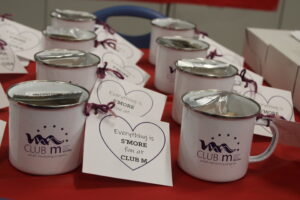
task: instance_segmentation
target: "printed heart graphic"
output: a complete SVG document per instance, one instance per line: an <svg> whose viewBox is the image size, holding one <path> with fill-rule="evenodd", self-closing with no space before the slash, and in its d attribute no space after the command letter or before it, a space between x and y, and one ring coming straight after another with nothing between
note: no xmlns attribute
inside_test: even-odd
<svg viewBox="0 0 300 200"><path fill-rule="evenodd" d="M120 56L115 53L111 52L105 52L102 56L102 60L103 62L107 62L108 63L108 67L110 67L112 65L123 66L121 67L125 66L125 62L126 63L124 59Z"/></svg>
<svg viewBox="0 0 300 200"><path fill-rule="evenodd" d="M124 87L119 83L113 80L104 80L98 85L97 92L97 96L100 104L106 104L112 101L115 101L116 105L114 109L117 111L120 111L124 113L131 114L141 117L145 116L152 110L153 104L153 100L151 96L147 93L144 91L140 90L136 90L126 91Z"/></svg>
<svg viewBox="0 0 300 200"><path fill-rule="evenodd" d="M280 96L273 96L267 99L265 96L259 93L253 94L255 93L251 92L248 91L244 93L244 96L249 97L253 99L259 103L261 106L263 111L265 106L268 106L270 111L279 112L277 113L285 118L285 119L290 120L292 119L293 115L293 107L291 103L284 97ZM276 107L280 106L280 108L284 108L288 109L284 112L281 110L276 110L275 107L278 108ZM265 127L261 127L264 129L269 132L271 131L267 128ZM274 107L274 109L270 109L270 108ZM266 114L268 113L264 113L262 114Z"/></svg>
<svg viewBox="0 0 300 200"><path fill-rule="evenodd" d="M142 122L133 127L127 120L121 117L116 117L111 115L107 115L101 120L99 124L99 132L102 139L106 146L115 157L128 168L133 171L145 166L151 162L160 155L163 150L165 146L166 140L165 134L161 128L157 125L151 122Z"/></svg>
<svg viewBox="0 0 300 200"><path fill-rule="evenodd" d="M146 78L140 69L139 71L139 68L134 66L128 66L124 67L116 65L111 65L111 68L116 70L120 72L124 75L126 81L127 81L134 84L139 85L143 84ZM111 76L114 77L116 76Z"/></svg>
<svg viewBox="0 0 300 200"><path fill-rule="evenodd" d="M129 73L133 75L129 77L131 78L126 79L126 82L128 79L128 81L133 83L137 85L140 85L144 83L146 78L148 77L146 76L145 76L141 70L137 67L131 66L127 66L123 68L124 70L129 72Z"/></svg>
<svg viewBox="0 0 300 200"><path fill-rule="evenodd" d="M15 52L25 51L33 49L39 45L41 41L41 38L36 33L28 31L20 31L18 28L11 24L2 23L1 25L0 23L0 35L3 35L8 37L8 42L11 46Z"/></svg>
<svg viewBox="0 0 300 200"><path fill-rule="evenodd" d="M124 55L125 58L129 59L133 57L134 55L134 53L132 47L131 47L128 45L124 43L120 43L118 40L117 45L117 51L123 55Z"/></svg>
<svg viewBox="0 0 300 200"><path fill-rule="evenodd" d="M0 48L0 67L2 67L11 72L14 71L15 67L15 64L16 60L15 62L16 57L13 51L10 47L11 46L6 46L5 45L4 50L1 50Z"/></svg>

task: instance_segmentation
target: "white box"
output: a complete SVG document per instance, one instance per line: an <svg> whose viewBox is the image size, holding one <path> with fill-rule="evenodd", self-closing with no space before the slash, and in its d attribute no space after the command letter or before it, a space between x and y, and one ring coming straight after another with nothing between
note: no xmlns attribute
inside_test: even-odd
<svg viewBox="0 0 300 200"><path fill-rule="evenodd" d="M296 41L293 43L299 43L299 48L292 48L292 46L288 47L284 47L284 45L271 45L269 46L267 55L264 66L262 70L262 75L267 82L273 87L277 88L291 91L293 94L298 71L300 64L300 43ZM294 55L298 52L298 58Z"/></svg>
<svg viewBox="0 0 300 200"><path fill-rule="evenodd" d="M290 33L290 31L284 30L267 29L257 28L247 28L246 30L246 34L244 46L243 55L245 59L245 61L256 73L261 74L262 74L262 69L264 65L268 51L269 45L271 44L275 44L279 43L279 45L283 39Z"/></svg>
<svg viewBox="0 0 300 200"><path fill-rule="evenodd" d="M293 98L294 105L299 112L300 110L300 70L298 70L298 73L294 89Z"/></svg>
<svg viewBox="0 0 300 200"><path fill-rule="evenodd" d="M263 29L253 28L248 28L246 31L246 39L244 47L244 53L245 61L253 70L262 75L267 82L273 87L277 88L291 91L293 95L293 102L295 107L300 111L300 42L295 39L291 34L292 31L286 30Z"/></svg>

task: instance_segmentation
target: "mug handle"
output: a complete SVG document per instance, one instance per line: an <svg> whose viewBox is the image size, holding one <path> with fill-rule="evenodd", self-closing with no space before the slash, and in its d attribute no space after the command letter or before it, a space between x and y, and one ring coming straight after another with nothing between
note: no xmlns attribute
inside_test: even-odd
<svg viewBox="0 0 300 200"><path fill-rule="evenodd" d="M258 155L254 156L250 156L249 158L249 162L252 163L259 162L264 160L271 156L271 155L274 151L277 145L279 137L279 132L277 127L273 121L268 119L262 118L264 119L260 119L255 123L258 125L266 126L270 128L271 129L272 137L271 141L269 145L266 150L262 153Z"/></svg>

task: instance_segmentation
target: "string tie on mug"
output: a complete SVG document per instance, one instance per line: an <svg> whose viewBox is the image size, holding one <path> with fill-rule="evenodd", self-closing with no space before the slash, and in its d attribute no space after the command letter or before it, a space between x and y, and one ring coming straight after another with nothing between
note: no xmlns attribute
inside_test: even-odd
<svg viewBox="0 0 300 200"><path fill-rule="evenodd" d="M107 47L109 47L115 50L116 50L116 42L118 42L114 39L106 39L101 41L95 40L94 45L95 49L96 48L100 45L103 45L101 46L105 49L107 49Z"/></svg>
<svg viewBox="0 0 300 200"><path fill-rule="evenodd" d="M0 49L3 50L4 50L4 47L8 45L7 44L4 40L0 39Z"/></svg>
<svg viewBox="0 0 300 200"><path fill-rule="evenodd" d="M98 67L97 71L96 72L98 78L103 79L105 78L106 74L106 72L111 72L118 78L122 80L124 80L124 76L119 72L118 71L113 69L107 68L108 63L106 62L104 62L104 66L102 67Z"/></svg>
<svg viewBox="0 0 300 200"><path fill-rule="evenodd" d="M14 15L7 13L2 14L0 15L1 21L4 21L6 19L10 19L11 21L11 17Z"/></svg>
<svg viewBox="0 0 300 200"><path fill-rule="evenodd" d="M84 114L87 116L89 116L91 111L94 110L94 114L96 115L100 112L102 113L106 113L111 112L112 114L112 115L116 116L116 114L111 110L115 107L115 103L114 102L110 102L107 104L102 104L90 103L86 103L84 110Z"/></svg>
<svg viewBox="0 0 300 200"><path fill-rule="evenodd" d="M257 116L257 120L260 119L266 120L267 124L266 126L268 127L270 126L270 122L275 119L286 120L283 116L279 115L271 114L265 115L261 113Z"/></svg>
<svg viewBox="0 0 300 200"><path fill-rule="evenodd" d="M245 76L246 74L246 69L244 69L240 72L239 76L240 76L242 81L246 83L244 87L246 87L244 88L248 87L249 84L253 84L254 88L254 92L257 93L257 88L258 88L257 84L254 80L246 78Z"/></svg>
<svg viewBox="0 0 300 200"><path fill-rule="evenodd" d="M197 28L195 28L195 33L199 35L202 35L202 38L207 37L208 37L208 33L200 30Z"/></svg>
<svg viewBox="0 0 300 200"><path fill-rule="evenodd" d="M216 57L222 57L223 55L222 54L218 54L217 51L217 49L216 49L212 51L210 51L210 53L205 57L208 59L214 59Z"/></svg>
<svg viewBox="0 0 300 200"><path fill-rule="evenodd" d="M169 70L171 74L175 73L176 72L176 68L174 68L171 66L169 66Z"/></svg>
<svg viewBox="0 0 300 200"><path fill-rule="evenodd" d="M104 31L105 30L112 35L116 32L110 25L105 22L99 20L98 19L96 23L103 26Z"/></svg>

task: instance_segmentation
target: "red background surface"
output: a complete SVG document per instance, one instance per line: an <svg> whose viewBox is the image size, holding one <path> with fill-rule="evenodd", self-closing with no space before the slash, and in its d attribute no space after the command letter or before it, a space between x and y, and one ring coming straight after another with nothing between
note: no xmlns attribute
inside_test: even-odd
<svg viewBox="0 0 300 200"><path fill-rule="evenodd" d="M300 149L279 144L274 154L268 160L250 165L246 176L238 181L227 183L216 183L203 181L192 177L183 172L178 166L176 162L177 159L180 128L176 123L171 120L172 95L169 95L162 120L170 123L171 146L172 162L172 168L174 187L169 187L136 182L116 179L86 174L81 173L81 166L76 170L66 174L49 176L36 176L23 173L14 168L8 161L8 125L6 128L5 133L0 151L0 198L17 199L95 199L149 199L153 200L168 199L232 199L286 199L290 200L295 199L300 200ZM35 65L32 61L28 68L29 74L25 75L0 75L0 80L6 91L11 84L35 78ZM152 75L152 77L145 87L155 90L153 83L154 68L147 60L149 51L145 50L145 55L139 64L142 68ZM269 138L258 136L254 136L254 142L252 148L252 154L257 154L263 151L269 143ZM8 117L8 109L0 110L0 119L7 121ZM297 111L296 116L297 121L299 121L299 114Z"/></svg>
<svg viewBox="0 0 300 200"><path fill-rule="evenodd" d="M248 9L264 10L271 11L276 10L278 6L279 2L279 0L131 0L134 1L148 2L155 3L178 3L191 4L195 4L209 6L228 7L232 7Z"/></svg>

